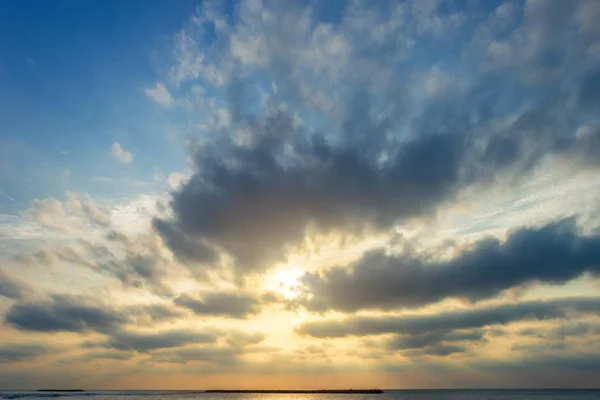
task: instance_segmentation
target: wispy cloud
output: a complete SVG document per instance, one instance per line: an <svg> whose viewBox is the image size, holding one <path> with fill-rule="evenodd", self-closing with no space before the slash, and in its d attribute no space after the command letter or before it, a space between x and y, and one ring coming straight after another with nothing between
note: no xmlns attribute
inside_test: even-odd
<svg viewBox="0 0 600 400"><path fill-rule="evenodd" d="M0 195L1 193L4 197L13 202L15 202L15 199L8 195L4 190L0 188Z"/></svg>
<svg viewBox="0 0 600 400"><path fill-rule="evenodd" d="M163 107L169 108L174 106L175 101L171 94L165 85L161 82L157 82L154 87L147 88L143 91L149 98L158 104Z"/></svg>
<svg viewBox="0 0 600 400"><path fill-rule="evenodd" d="M132 163L133 159L133 155L131 152L124 150L118 142L116 142L112 144L111 151L112 156L118 161L123 164L128 164Z"/></svg>

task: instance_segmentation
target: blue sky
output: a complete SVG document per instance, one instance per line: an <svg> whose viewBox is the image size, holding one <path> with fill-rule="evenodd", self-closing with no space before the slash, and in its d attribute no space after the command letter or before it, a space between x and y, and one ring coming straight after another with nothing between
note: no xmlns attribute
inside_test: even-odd
<svg viewBox="0 0 600 400"><path fill-rule="evenodd" d="M600 118L600 3L593 0L461 1L428 0L334 1L317 0L163 1L9 1L0 2L0 255L0 389L28 389L39 385L111 388L281 387L345 387L349 379L359 387L597 387L599 326L600 224Z"/></svg>
<svg viewBox="0 0 600 400"><path fill-rule="evenodd" d="M60 194L60 190L42 182L51 179L57 180L62 170L70 171L70 189L103 192L88 179L93 175L151 180L153 167L182 168L176 160L177 150L165 142L164 129L171 116L164 115L144 95L144 88L154 81L163 66L157 56L169 43L171 35L198 6L195 2L179 2L175 8L165 2L93 2L61 1L44 3L11 1L2 3L1 79L2 91L2 140L17 145L16 162L27 162L28 168L17 168L23 179L13 176L7 182L3 176L3 190L11 193L22 208L34 197ZM115 141L138 154L133 168L123 169L110 164L110 146ZM52 176L38 177L35 171ZM31 191L25 187L29 184L37 187ZM3 199L3 206L11 206Z"/></svg>

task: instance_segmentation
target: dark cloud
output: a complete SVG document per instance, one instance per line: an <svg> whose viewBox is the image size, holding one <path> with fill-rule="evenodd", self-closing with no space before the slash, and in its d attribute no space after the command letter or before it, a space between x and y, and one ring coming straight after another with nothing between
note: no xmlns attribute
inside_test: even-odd
<svg viewBox="0 0 600 400"><path fill-rule="evenodd" d="M30 289L28 287L25 283L19 281L5 273L1 268L0 270L0 295L10 299L17 299L21 298L30 293Z"/></svg>
<svg viewBox="0 0 600 400"><path fill-rule="evenodd" d="M569 337L579 337L594 333L594 327L588 323L579 322L577 323L572 323L562 324L558 327L553 329L532 327L524 329L517 333L521 336L532 337L541 339L554 340L556 339L563 340Z"/></svg>
<svg viewBox="0 0 600 400"><path fill-rule="evenodd" d="M218 255L214 248L201 238L196 238L186 235L184 231L175 225L167 222L156 217L153 221L153 227L161 236L165 241L167 246L180 258L186 261L204 262L208 263L217 261Z"/></svg>
<svg viewBox="0 0 600 400"><path fill-rule="evenodd" d="M118 279L126 287L144 288L160 296L173 296L173 291L166 282L170 273L177 267L170 260L164 257L160 240L156 234L128 236L113 229L107 233L106 238L109 242L109 246L102 242L92 242L82 239L77 240L78 246L57 245L30 253L21 253L14 258L21 263L28 264L54 265L61 262L79 265L90 269L96 272Z"/></svg>
<svg viewBox="0 0 600 400"><path fill-rule="evenodd" d="M535 337L543 337L543 336L538 329L532 328L526 328L524 329L519 331L518 334L522 336Z"/></svg>
<svg viewBox="0 0 600 400"><path fill-rule="evenodd" d="M457 353L466 353L474 345L479 345L488 341L483 337L487 334L483 329L457 330L452 330L441 329L437 330L412 334L403 334L397 335L383 342L383 348L389 351L401 351L403 355L412 357L423 356L445 356Z"/></svg>
<svg viewBox="0 0 600 400"><path fill-rule="evenodd" d="M107 235L107 239L115 244L120 244L123 256L118 256L106 246L85 242L84 247L93 257L95 261L90 267L94 270L113 277L120 281L127 287L144 288L160 296L170 296L174 294L172 289L167 283L169 275L176 267L170 260L165 258L160 243L155 234L130 237L122 233L112 230Z"/></svg>
<svg viewBox="0 0 600 400"><path fill-rule="evenodd" d="M178 305L192 310L195 314L203 316L212 316L236 318L245 318L253 314L259 313L261 302L259 298L253 295L235 292L209 292L201 295L201 297L195 297L189 294L183 294L175 299L174 303Z"/></svg>
<svg viewBox="0 0 600 400"><path fill-rule="evenodd" d="M6 363L17 362L32 359L47 353L49 349L48 345L39 344L15 343L11 344L3 343L0 347L0 363L8 362Z"/></svg>
<svg viewBox="0 0 600 400"><path fill-rule="evenodd" d="M156 304L149 304L145 305L133 305L127 306L124 310L128 315L132 322L138 325L151 325L154 323L176 319L185 315L182 311L170 305Z"/></svg>
<svg viewBox="0 0 600 400"><path fill-rule="evenodd" d="M133 358L135 354L131 352L93 352L88 354L84 357L86 360L93 359L99 359L120 360L128 360Z"/></svg>
<svg viewBox="0 0 600 400"><path fill-rule="evenodd" d="M523 228L510 233L505 242L494 239L483 239L475 243L472 249L468 250L448 261L437 261L428 255L388 255L379 250L368 253L348 267L335 267L322 273L310 273L303 276L301 282L305 295L299 301L311 311L339 310L347 312L362 309L390 309L421 306L448 298L476 300L492 297L507 289L534 282L563 283L578 277L587 272L600 274L600 236L585 236L579 233L573 219L566 219L537 228Z"/></svg>
<svg viewBox="0 0 600 400"><path fill-rule="evenodd" d="M153 333L140 333L121 330L112 332L108 340L100 345L104 347L120 350L126 350L144 352L158 349L179 347L193 343L214 343L217 339L217 335L212 332L204 332L186 329L171 330Z"/></svg>
<svg viewBox="0 0 600 400"><path fill-rule="evenodd" d="M354 112L348 123L362 134L347 127L336 140L336 135L325 136L310 132L295 122L292 112L281 110L240 123L250 131L250 144L240 145L226 139L200 147L195 153L196 173L171 195L172 219L154 219L154 227L175 255L188 262L201 264L205 268L217 268L215 250L233 257L235 271L239 274L263 270L284 256L286 247L300 242L310 226L321 232L339 230L352 234L367 229L385 229L406 218L423 216L441 204L454 200L458 191L467 186L494 183L497 178L508 176L516 179L527 174L549 155L572 156L583 150L574 128L562 109L566 106L559 102L543 102L518 113L515 118L502 124L490 125L491 120L503 117L496 110L503 99L496 82L490 77L483 80L465 93L457 93L429 104L421 115L412 122L408 134L401 137L393 133L398 127L393 122L381 129L381 121L374 120L372 111Z"/></svg>
<svg viewBox="0 0 600 400"><path fill-rule="evenodd" d="M469 362L469 366L481 370L490 370L494 371L508 369L523 371L529 371L537 369L547 369L552 368L565 371L600 371L600 354L594 351L583 354L570 351L569 354L551 354L543 352L538 355L504 360L480 360Z"/></svg>
<svg viewBox="0 0 600 400"><path fill-rule="evenodd" d="M305 323L296 330L301 334L321 338L329 338L351 336L362 336L388 334L411 335L424 335L430 333L434 335L438 332L452 332L452 335L462 335L452 331L470 329L474 329L497 325L504 325L519 321L547 320L562 318L573 315L590 314L600 314L600 297L575 297L541 301L531 301L518 303L497 305L454 311L443 312L433 315L372 316L355 316L344 319L327 319Z"/></svg>
<svg viewBox="0 0 600 400"><path fill-rule="evenodd" d="M228 332L225 341L228 346L218 345L210 345L186 347L174 349L162 350L153 352L153 360L160 362L171 362L184 363L192 361L199 361L227 365L239 364L240 361L238 357L249 352L272 352L273 349L257 345L264 341L266 336L259 332L248 332L240 330L233 330Z"/></svg>
<svg viewBox="0 0 600 400"><path fill-rule="evenodd" d="M596 111L600 109L600 68L596 68L586 73L579 89L578 98L578 103L583 110Z"/></svg>
<svg viewBox="0 0 600 400"><path fill-rule="evenodd" d="M555 341L553 342L549 341L545 341L541 343L536 343L522 344L518 343L512 345L510 349L513 351L523 351L532 354L532 353L549 352L558 351L563 350L567 348L567 344L563 341Z"/></svg>
<svg viewBox="0 0 600 400"><path fill-rule="evenodd" d="M162 321L177 317L181 315L178 310L162 305L149 305L124 307L120 308L111 307L97 300L82 296L53 295L45 300L18 302L10 307L4 318L4 322L22 330L44 332L68 331L75 332L96 331L104 333L110 333L129 323L138 324L147 324L154 321Z"/></svg>
<svg viewBox="0 0 600 400"><path fill-rule="evenodd" d="M561 326L555 330L552 334L552 336L558 339L564 339L568 337L575 337L584 336L593 330L593 327L586 323L577 323L573 324L566 324Z"/></svg>
<svg viewBox="0 0 600 400"><path fill-rule="evenodd" d="M462 330L448 331L440 330L403 336L399 335L386 342L386 348L394 350L419 349L434 348L442 343L446 344L454 342L480 342L484 340L485 331L479 329L460 331Z"/></svg>
<svg viewBox="0 0 600 400"><path fill-rule="evenodd" d="M570 23L576 7L570 7L562 1L543 2L530 2L525 8L524 23L528 36L529 44L533 50L543 53L550 48L562 45L559 41L565 39L564 32Z"/></svg>
<svg viewBox="0 0 600 400"><path fill-rule="evenodd" d="M408 218L425 216L442 204L455 200L458 192L468 186L493 184L501 178L516 180L526 176L550 156L573 157L592 164L593 157L580 157L588 142L575 137L579 124L588 122L589 118L572 118L578 111L572 95L589 104L593 99L594 73L584 74L581 67L573 69L590 40L583 35L572 38L565 31L578 31L581 23L575 16L583 3L572 6L558 2L544 2L526 7L522 32L514 26L500 38L493 36L477 38L486 46L500 40L521 56L509 63L524 70L502 74L495 71L474 71L467 84L453 85L443 95L414 99L415 74L397 72L406 68L397 46L410 53L412 40L398 41L416 25L396 23L408 13L393 14L380 7L347 6L339 22L320 32L310 13L293 6L266 6L278 17L267 23L256 13L242 6L238 11L246 23L232 26L232 34L221 33L236 43L246 43L251 32L261 38L254 62L238 55L222 54L223 58L247 68L257 68L280 89L264 101L242 73L229 75L227 91L232 124L219 129L216 140L193 149L196 173L173 192L170 204L173 218L154 218L153 226L176 256L201 271L220 267L220 253L232 258L237 276L264 270L286 255L286 247L299 244L309 227L321 232L340 231L353 235L367 229L385 229ZM314 35L322 35L325 42L336 41L342 50L338 56L316 69L314 53L318 48L321 61L331 54L314 45ZM537 79L522 79L523 75L552 77L553 81L543 87L536 86ZM367 12L372 24L387 26L375 33L373 26L357 23ZM331 96L332 107L325 107L315 98ZM440 26L451 16L438 14ZM574 51L561 51L568 45Z"/></svg>
<svg viewBox="0 0 600 400"><path fill-rule="evenodd" d="M107 331L127 322L127 316L119 313L99 303L86 298L82 298L59 295L53 295L49 300L17 303L10 308L5 316L5 322L10 324L21 330L45 332L62 331L82 332L88 330Z"/></svg>
<svg viewBox="0 0 600 400"><path fill-rule="evenodd" d="M465 353L470 349L466 346L451 344L439 343L434 345L418 349L414 349L405 353L406 355L413 356L421 356L425 355L445 357L446 356L458 353Z"/></svg>

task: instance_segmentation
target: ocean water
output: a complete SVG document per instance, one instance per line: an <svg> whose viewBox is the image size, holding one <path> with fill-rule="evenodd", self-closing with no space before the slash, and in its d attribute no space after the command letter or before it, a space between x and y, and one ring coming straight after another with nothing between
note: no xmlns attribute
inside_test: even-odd
<svg viewBox="0 0 600 400"><path fill-rule="evenodd" d="M489 389L487 390L389 390L382 394L369 395L351 394L242 394L207 393L192 391L88 391L80 393L61 393L14 391L0 391L0 399L9 399L40 400L55 398L59 400L189 400L193 399L204 400L522 400L600 400L600 390L541 389L531 390L513 390Z"/></svg>

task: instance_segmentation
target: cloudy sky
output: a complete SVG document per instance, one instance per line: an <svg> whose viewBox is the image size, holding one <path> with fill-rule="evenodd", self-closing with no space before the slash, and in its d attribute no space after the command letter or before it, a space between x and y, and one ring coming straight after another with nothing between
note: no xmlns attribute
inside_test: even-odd
<svg viewBox="0 0 600 400"><path fill-rule="evenodd" d="M600 372L600 31L600 1L458 1L412 0L300 1L25 1L9 0L0 5L0 389L51 387L182 389L216 388L437 387L594 387Z"/></svg>

